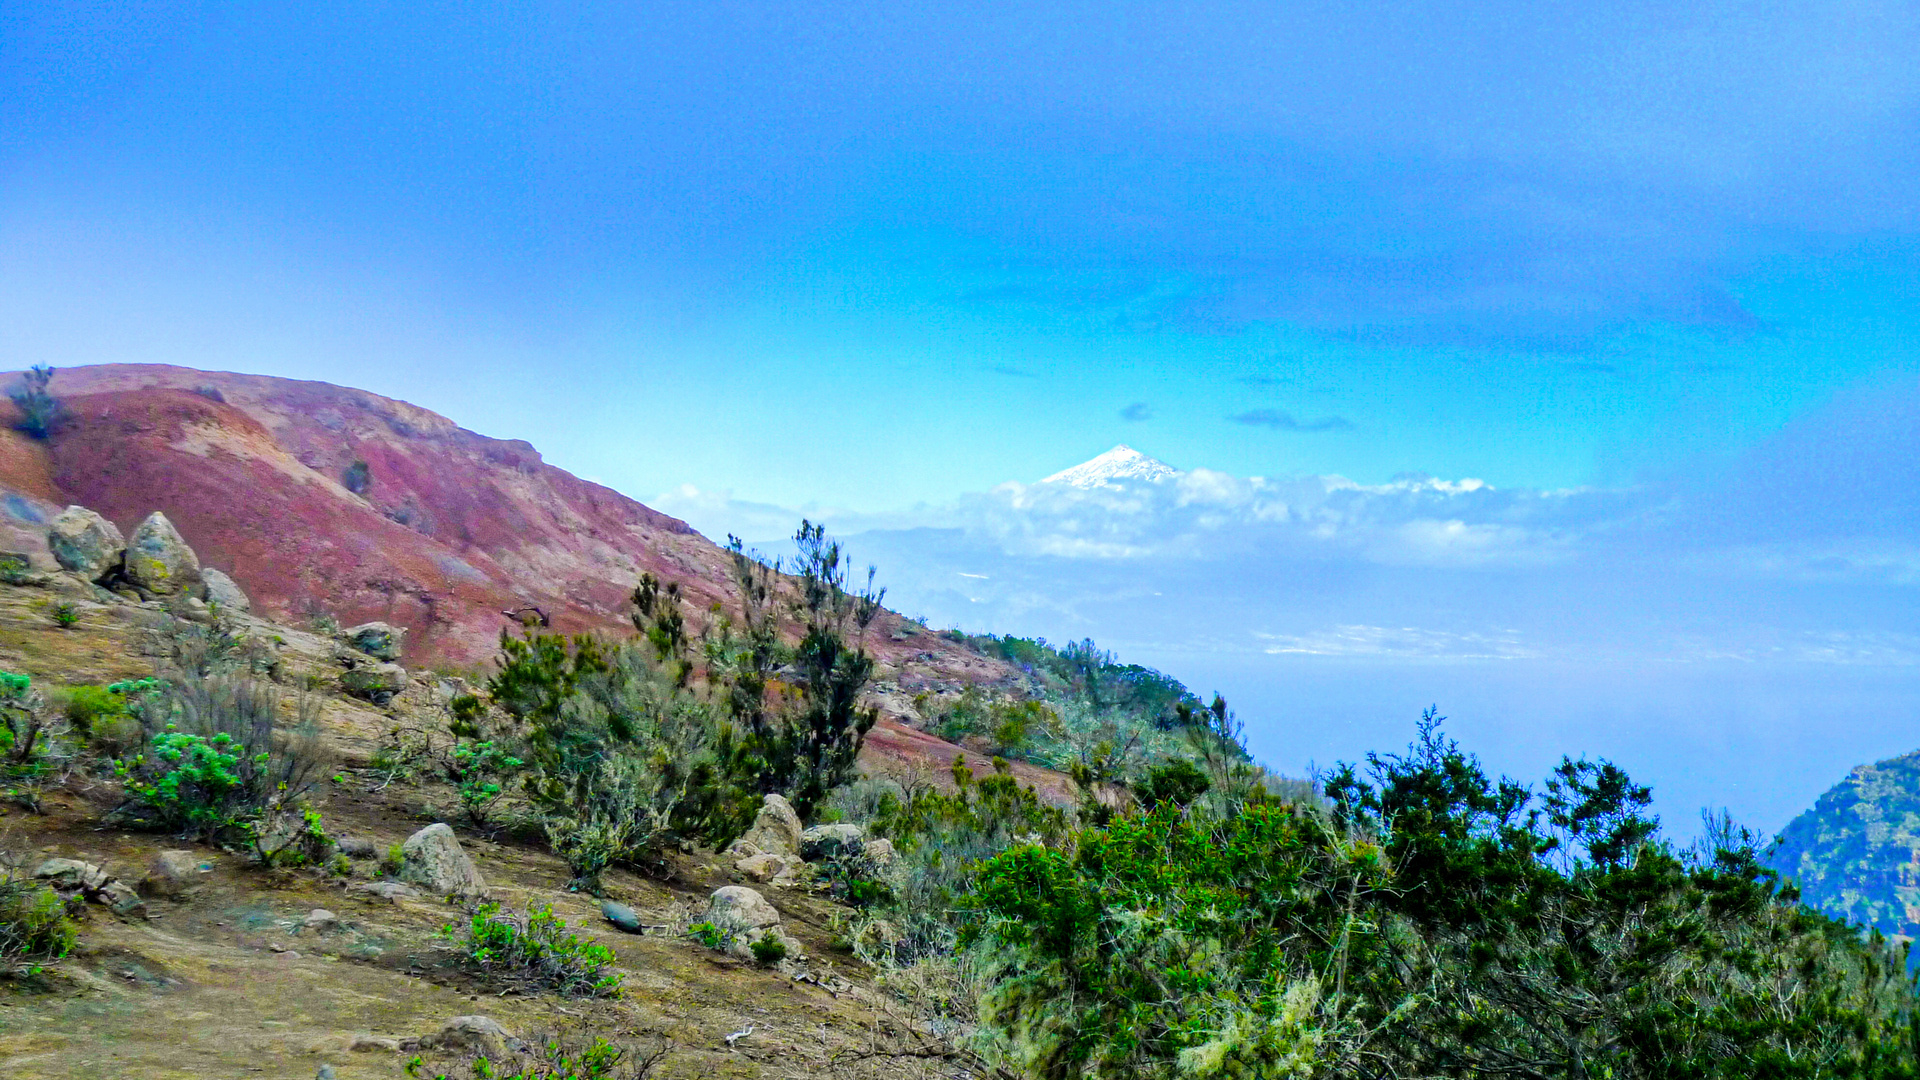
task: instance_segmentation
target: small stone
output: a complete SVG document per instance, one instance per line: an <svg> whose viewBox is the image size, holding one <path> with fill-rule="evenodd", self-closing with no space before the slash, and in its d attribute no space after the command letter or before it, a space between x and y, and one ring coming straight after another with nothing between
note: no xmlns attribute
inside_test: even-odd
<svg viewBox="0 0 1920 1080"><path fill-rule="evenodd" d="M208 602L224 613L244 613L251 611L251 601L247 594L228 574L216 569L203 567L201 573L205 584Z"/></svg>
<svg viewBox="0 0 1920 1080"><path fill-rule="evenodd" d="M76 505L69 506L49 524L48 544L53 556L62 568L90 581L99 581L121 567L126 543L117 526L91 510Z"/></svg>
<svg viewBox="0 0 1920 1080"><path fill-rule="evenodd" d="M896 856L895 850L891 841L883 838L868 841L865 845L862 854L867 863L875 869L884 870L892 864Z"/></svg>
<svg viewBox="0 0 1920 1080"><path fill-rule="evenodd" d="M323 1063L316 1073L315 1080L336 1080L335 1073L331 1066Z"/></svg>
<svg viewBox="0 0 1920 1080"><path fill-rule="evenodd" d="M403 845L400 878L416 884L439 896L474 897L486 892L485 880L461 847L451 827L444 823L435 823L415 832Z"/></svg>
<svg viewBox="0 0 1920 1080"><path fill-rule="evenodd" d="M393 626L384 622L375 621L355 626L342 631L341 638L352 648L379 659L388 661L397 660L400 656L406 632L405 628Z"/></svg>
<svg viewBox="0 0 1920 1080"><path fill-rule="evenodd" d="M404 883L395 881L359 882L348 886L348 891L366 893L396 903L404 899L417 899L422 895L418 889Z"/></svg>
<svg viewBox="0 0 1920 1080"><path fill-rule="evenodd" d="M400 1052L402 1042L398 1039L374 1036L370 1035L361 1035L354 1038L348 1048L350 1052Z"/></svg>
<svg viewBox="0 0 1920 1080"><path fill-rule="evenodd" d="M316 908L309 912L302 921L302 928L320 933L324 933L338 928L340 920L336 914L325 909Z"/></svg>
<svg viewBox="0 0 1920 1080"><path fill-rule="evenodd" d="M379 848L375 841L366 838L354 837L342 837L337 840L336 845L338 851L342 854L356 858L370 858L377 857L379 853Z"/></svg>
<svg viewBox="0 0 1920 1080"><path fill-rule="evenodd" d="M155 511L139 524L127 541L123 573L129 582L144 593L159 597L202 594L205 589L198 558L163 513Z"/></svg>
<svg viewBox="0 0 1920 1080"><path fill-rule="evenodd" d="M631 907L609 900L603 900L600 905L600 911L605 919L619 929L628 933L638 934L643 932L644 927L638 914Z"/></svg>
<svg viewBox="0 0 1920 1080"><path fill-rule="evenodd" d="M484 1015L458 1016L448 1021L431 1041L437 1047L443 1049L468 1049L485 1053L489 1052L498 1053L518 1042L498 1022Z"/></svg>

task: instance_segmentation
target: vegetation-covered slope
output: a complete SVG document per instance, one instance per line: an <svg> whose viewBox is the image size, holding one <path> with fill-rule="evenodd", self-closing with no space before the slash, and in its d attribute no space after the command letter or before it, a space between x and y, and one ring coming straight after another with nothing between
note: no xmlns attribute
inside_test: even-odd
<svg viewBox="0 0 1920 1080"><path fill-rule="evenodd" d="M1786 826L1769 856L1770 864L1799 885L1805 902L1835 917L1872 927L1889 936L1910 939L1920 932L1920 750L1909 754L1857 768Z"/></svg>

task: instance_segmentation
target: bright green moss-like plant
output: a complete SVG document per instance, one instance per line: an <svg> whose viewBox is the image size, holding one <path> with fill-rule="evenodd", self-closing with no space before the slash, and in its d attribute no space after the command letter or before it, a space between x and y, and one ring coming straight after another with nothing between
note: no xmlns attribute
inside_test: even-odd
<svg viewBox="0 0 1920 1080"><path fill-rule="evenodd" d="M18 879L10 872L0 872L0 978L31 978L41 973L47 963L59 960L71 950L76 941L77 927L70 917L69 903L52 890L37 883Z"/></svg>
<svg viewBox="0 0 1920 1080"><path fill-rule="evenodd" d="M566 931L567 923L547 906L531 906L519 914L504 911L498 903L488 902L473 908L465 928L449 923L440 934L458 947L464 960L482 975L494 981L527 983L564 994L595 997L619 997L624 976L610 969L617 958L613 951Z"/></svg>

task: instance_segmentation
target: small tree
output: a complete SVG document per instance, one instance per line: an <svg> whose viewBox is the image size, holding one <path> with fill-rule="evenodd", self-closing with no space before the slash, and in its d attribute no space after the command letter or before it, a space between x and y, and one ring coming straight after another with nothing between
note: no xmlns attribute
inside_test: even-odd
<svg viewBox="0 0 1920 1080"><path fill-rule="evenodd" d="M64 407L48 390L56 371L54 367L47 365L34 365L7 393L21 414L15 428L37 439L46 439L64 417Z"/></svg>

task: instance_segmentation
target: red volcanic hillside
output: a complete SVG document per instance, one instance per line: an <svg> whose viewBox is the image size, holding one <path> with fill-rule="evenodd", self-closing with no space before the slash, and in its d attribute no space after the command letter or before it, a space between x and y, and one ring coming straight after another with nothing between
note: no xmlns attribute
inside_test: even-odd
<svg viewBox="0 0 1920 1080"><path fill-rule="evenodd" d="M126 530L153 510L163 510L207 564L230 572L264 613L295 624L324 611L344 625L376 619L408 627L408 662L473 664L493 655L506 609L539 606L558 630L628 632L627 597L642 570L681 584L695 617L732 596L727 553L682 522L545 463L529 443L484 437L408 403L330 384L151 365L109 365L60 370L52 386L69 417L44 444L8 429L0 434L0 481L12 547L45 550L40 520L70 502L94 509ZM1013 671L888 613L874 635L883 678L903 689L1014 681Z"/></svg>

